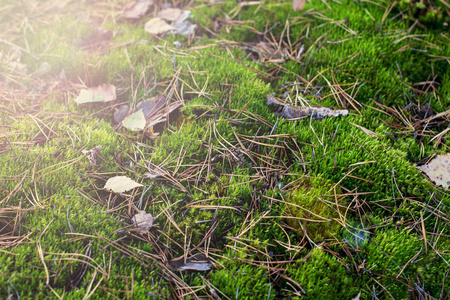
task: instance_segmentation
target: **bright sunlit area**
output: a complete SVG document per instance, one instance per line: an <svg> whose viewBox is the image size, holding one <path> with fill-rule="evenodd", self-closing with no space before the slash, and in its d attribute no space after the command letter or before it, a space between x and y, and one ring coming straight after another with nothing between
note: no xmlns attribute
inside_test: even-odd
<svg viewBox="0 0 450 300"><path fill-rule="evenodd" d="M278 1L196 0L124 0L0 0L0 299L170 299L257 300L294 299L450 299L450 2L446 0L308 0Z"/></svg>

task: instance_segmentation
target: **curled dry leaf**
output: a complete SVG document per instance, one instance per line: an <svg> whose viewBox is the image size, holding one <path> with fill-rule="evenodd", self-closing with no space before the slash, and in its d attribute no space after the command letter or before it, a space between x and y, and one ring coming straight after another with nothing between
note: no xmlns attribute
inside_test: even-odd
<svg viewBox="0 0 450 300"><path fill-rule="evenodd" d="M293 7L294 11L304 10L303 9L306 3L306 0L292 0Z"/></svg>
<svg viewBox="0 0 450 300"><path fill-rule="evenodd" d="M82 150L82 153L87 156L88 160L89 158L90 165L96 165L96 157L99 153L101 149L101 147L100 145L88 150Z"/></svg>
<svg viewBox="0 0 450 300"><path fill-rule="evenodd" d="M201 254L198 254L193 256L186 258L184 256L174 259L173 258L170 262L171 266L177 271L209 271L212 267L212 265L209 259L205 255Z"/></svg>
<svg viewBox="0 0 450 300"><path fill-rule="evenodd" d="M175 29L176 28L171 25L170 25L165 21L162 19L158 18L154 18L150 20L149 20L144 26L145 31L151 34L156 34L154 35L162 34Z"/></svg>
<svg viewBox="0 0 450 300"><path fill-rule="evenodd" d="M422 166L416 167L423 171L436 185L440 185L446 189L448 189L450 185L450 153L443 155L437 155L437 157L432 160L427 164Z"/></svg>
<svg viewBox="0 0 450 300"><path fill-rule="evenodd" d="M105 190L107 190L111 191L115 193L123 193L130 190L134 189L134 188L142 186L142 185L129 178L125 176L114 176L116 177L109 178L104 187Z"/></svg>
<svg viewBox="0 0 450 300"><path fill-rule="evenodd" d="M122 13L122 17L126 19L136 20L142 18L148 11L153 3L153 0L140 0L132 2L131 2L125 5L124 9Z"/></svg>
<svg viewBox="0 0 450 300"><path fill-rule="evenodd" d="M314 120L320 120L327 117L336 117L340 115L344 116L348 116L348 110L334 110L330 108L324 107L319 107L295 106L278 101L276 98L270 95L267 95L267 106L272 104L281 107L274 113L278 116L288 119L295 119L299 118L310 117Z"/></svg>
<svg viewBox="0 0 450 300"><path fill-rule="evenodd" d="M151 214L148 213L144 211L141 211L133 217L133 222L139 232L143 233L149 231L153 226L153 221L154 219Z"/></svg>

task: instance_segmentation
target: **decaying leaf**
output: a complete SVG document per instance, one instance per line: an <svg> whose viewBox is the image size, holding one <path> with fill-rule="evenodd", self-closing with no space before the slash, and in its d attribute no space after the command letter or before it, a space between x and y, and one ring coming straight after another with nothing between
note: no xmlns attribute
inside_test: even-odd
<svg viewBox="0 0 450 300"><path fill-rule="evenodd" d="M306 3L306 0L292 0L293 7L294 11L304 10L303 9Z"/></svg>
<svg viewBox="0 0 450 300"><path fill-rule="evenodd" d="M262 41L257 44L253 46L250 47L250 49L255 55L255 59L259 58L265 61L271 62L280 63L285 61L285 58L289 57L289 53L287 49L286 48L282 46L279 49L274 46L278 46L271 43L264 41Z"/></svg>
<svg viewBox="0 0 450 300"><path fill-rule="evenodd" d="M153 0L140 0L132 2L131 2L125 5L124 9L122 13L122 17L126 19L136 20L142 18L148 11L153 3Z"/></svg>
<svg viewBox="0 0 450 300"><path fill-rule="evenodd" d="M155 113L160 109L166 104L166 99L165 95L161 94L158 95L148 99L147 100L140 103L137 107L137 109L142 109L143 112L145 116L146 117L150 116L150 115Z"/></svg>
<svg viewBox="0 0 450 300"><path fill-rule="evenodd" d="M87 89L81 89L79 96L74 100L78 105L88 103L104 102L108 102L116 100L116 86L109 84L103 84L95 88Z"/></svg>
<svg viewBox="0 0 450 300"><path fill-rule="evenodd" d="M189 10L185 10L183 11L177 8L168 8L163 10L158 13L157 17L164 20L172 22L182 22L188 18L192 16Z"/></svg>
<svg viewBox="0 0 450 300"><path fill-rule="evenodd" d="M96 165L96 157L99 153L101 149L101 147L100 145L88 150L82 150L82 153L88 157L91 166L92 165Z"/></svg>
<svg viewBox="0 0 450 300"><path fill-rule="evenodd" d="M344 116L348 116L348 110L334 110L330 108L324 107L315 107L299 106L295 106L278 101L276 98L270 95L267 95L267 105L274 105L279 106L279 109L274 113L278 116L288 119L295 119L299 118L310 117L314 120L320 120L327 117L336 117L340 115Z"/></svg>
<svg viewBox="0 0 450 300"><path fill-rule="evenodd" d="M104 187L105 190L107 190L111 191L115 193L123 193L130 190L134 189L134 188L142 186L142 184L140 184L129 178L125 176L114 176L116 177L109 178Z"/></svg>
<svg viewBox="0 0 450 300"><path fill-rule="evenodd" d="M156 34L154 35L162 34L175 29L176 28L171 25L170 25L165 21L163 19L157 18L153 18L146 23L144 27L145 31L151 34Z"/></svg>
<svg viewBox="0 0 450 300"><path fill-rule="evenodd" d="M101 84L103 85L99 85L95 90L99 96L103 97L104 100L102 101L107 102L113 101L117 99L116 92L116 88L114 85L110 84Z"/></svg>
<svg viewBox="0 0 450 300"><path fill-rule="evenodd" d="M185 20L186 21L178 22L179 21L175 22L174 23L173 25L175 28L173 32L174 34L189 35L193 34L197 26L196 24L191 24L189 21Z"/></svg>
<svg viewBox="0 0 450 300"><path fill-rule="evenodd" d="M99 95L98 94L96 91L92 90L82 89L80 92L79 96L75 99L75 101L78 105L88 103L104 102L104 98Z"/></svg>
<svg viewBox="0 0 450 300"><path fill-rule="evenodd" d="M140 131L144 129L146 124L146 120L143 112L142 109L141 109L127 117L126 119L122 121L122 125L126 128L133 131Z"/></svg>
<svg viewBox="0 0 450 300"><path fill-rule="evenodd" d="M192 16L189 10L185 10L183 11L177 8L168 8L163 10L158 13L158 17L152 19L147 22L144 27L146 31L152 34L161 34L169 32L169 31L173 34L179 34L186 35L193 34L195 29L198 26L186 20ZM170 24L166 22L172 22Z"/></svg>
<svg viewBox="0 0 450 300"><path fill-rule="evenodd" d="M174 259L173 258L170 262L171 266L177 271L209 271L212 267L212 265L209 259L205 255L201 254L199 254L186 258L184 256Z"/></svg>
<svg viewBox="0 0 450 300"><path fill-rule="evenodd" d="M128 115L129 111L129 107L126 105L120 105L120 106L116 108L113 117L114 122L118 124L122 122Z"/></svg>
<svg viewBox="0 0 450 300"><path fill-rule="evenodd" d="M136 227L137 231L143 233L151 229L153 225L153 221L154 219L151 214L148 213L142 210L137 214L133 217L133 222Z"/></svg>
<svg viewBox="0 0 450 300"><path fill-rule="evenodd" d="M432 160L428 164L421 166L416 167L423 171L436 185L440 185L446 189L448 189L450 185L450 153L443 155L438 155Z"/></svg>

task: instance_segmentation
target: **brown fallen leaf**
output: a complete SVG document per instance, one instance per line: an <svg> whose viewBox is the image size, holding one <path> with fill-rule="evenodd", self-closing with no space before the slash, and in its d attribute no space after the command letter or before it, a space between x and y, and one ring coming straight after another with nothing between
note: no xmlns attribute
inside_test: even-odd
<svg viewBox="0 0 450 300"><path fill-rule="evenodd" d="M294 11L304 10L303 9L306 3L306 0L292 0L293 7Z"/></svg>
<svg viewBox="0 0 450 300"><path fill-rule="evenodd" d="M183 256L170 260L170 265L177 271L209 271L212 267L212 265L209 259L205 255L201 254L197 254L190 257L186 258Z"/></svg>
<svg viewBox="0 0 450 300"><path fill-rule="evenodd" d="M99 96L103 97L105 103L106 102L113 101L117 99L116 96L116 88L114 85L110 84L104 84L100 85L96 88L92 90L96 91Z"/></svg>
<svg viewBox="0 0 450 300"><path fill-rule="evenodd" d="M348 116L348 110L334 110L330 108L324 107L315 107L299 106L295 106L278 101L276 98L270 95L267 95L267 105L274 105L279 106L279 109L274 113L278 116L288 119L296 119L301 118L310 117L314 120L320 120L327 117L336 117L340 115L344 116Z"/></svg>
<svg viewBox="0 0 450 300"><path fill-rule="evenodd" d="M88 150L82 150L82 153L87 156L88 160L89 158L90 165L96 166L96 157L99 153L101 151L101 147L100 145Z"/></svg>
<svg viewBox="0 0 450 300"><path fill-rule="evenodd" d="M152 0L139 0L137 1L131 2L126 4L122 13L122 17L126 19L136 20L141 18L147 13L154 1Z"/></svg>
<svg viewBox="0 0 450 300"><path fill-rule="evenodd" d="M84 89L80 90L78 97L74 101L79 105L91 103L104 102L108 102L116 100L116 86L109 84L103 84L99 86L94 88Z"/></svg>
<svg viewBox="0 0 450 300"><path fill-rule="evenodd" d="M156 35L165 33L171 31L175 29L173 26L168 24L167 22L160 18L154 18L150 20L144 25L144 27L145 31L151 34L155 34Z"/></svg>
<svg viewBox="0 0 450 300"><path fill-rule="evenodd" d="M142 210L138 214L134 215L133 220L133 222L136 228L136 232L137 231L141 233L144 233L148 231L153 227L153 223L154 219L151 214L148 213Z"/></svg>
<svg viewBox="0 0 450 300"><path fill-rule="evenodd" d="M416 167L423 171L436 185L440 185L446 189L448 189L450 185L450 153L443 155L438 155L432 160L428 164L421 166Z"/></svg>
<svg viewBox="0 0 450 300"><path fill-rule="evenodd" d="M163 10L158 13L157 17L166 21L175 22L181 22L185 20L191 16L191 14L189 10L185 10L183 11L177 8L168 8Z"/></svg>

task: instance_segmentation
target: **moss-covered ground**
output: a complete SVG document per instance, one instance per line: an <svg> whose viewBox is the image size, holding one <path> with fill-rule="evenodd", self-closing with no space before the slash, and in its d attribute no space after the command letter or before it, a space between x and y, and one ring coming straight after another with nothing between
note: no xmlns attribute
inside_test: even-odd
<svg viewBox="0 0 450 300"><path fill-rule="evenodd" d="M432 9L421 14L422 6L409 10L410 1L308 1L302 11L293 11L291 2L251 1L174 1L171 6L190 9L197 28L194 35L149 35L143 25L168 3L157 2L139 22L129 23L120 18L124 1L22 1L2 0L0 16L0 298L5 299L301 299L450 299L450 195L416 169L437 155L447 153L450 145L446 129L449 124L450 86L450 42L445 1L439 2L441 16ZM118 128L113 122L114 109L121 104L132 106L159 93L183 104L167 121L152 128L155 135ZM349 115L335 118L287 120L277 116L266 104L266 95L273 95L285 103L348 109ZM118 99L112 103L79 106L73 101L81 89L107 83L116 85ZM129 192L117 194L103 189L108 178L124 175L144 185ZM172 261L178 258L188 259L200 254L213 265L210 271L179 271ZM133 216L142 209L156 218L149 232L137 232L133 225ZM102 146L94 166L81 151ZM108 38L96 34L98 26L110 31ZM268 52L261 50L259 42L272 44ZM151 179L145 174L157 171L161 176Z"/></svg>

